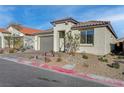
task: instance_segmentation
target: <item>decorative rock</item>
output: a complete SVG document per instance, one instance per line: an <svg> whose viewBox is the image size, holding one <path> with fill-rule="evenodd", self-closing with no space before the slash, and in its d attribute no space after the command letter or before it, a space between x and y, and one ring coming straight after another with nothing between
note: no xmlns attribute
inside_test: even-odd
<svg viewBox="0 0 124 93"><path fill-rule="evenodd" d="M66 65L65 65L61 68L69 69L73 69L75 66L75 64L68 64Z"/></svg>

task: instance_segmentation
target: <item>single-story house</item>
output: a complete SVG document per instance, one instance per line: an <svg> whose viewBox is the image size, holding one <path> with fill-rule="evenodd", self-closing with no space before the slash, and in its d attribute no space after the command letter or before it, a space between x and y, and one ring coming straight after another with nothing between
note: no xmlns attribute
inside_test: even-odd
<svg viewBox="0 0 124 93"><path fill-rule="evenodd" d="M71 32L73 35L78 34L79 36L79 47L76 51L76 52L83 53L89 53L97 55L104 55L109 53L115 48L115 44L117 41L117 36L110 22L108 21L94 21L80 22L72 18L65 18L63 19L55 20L50 23L54 26L50 29L46 30L38 30L22 26L23 25L19 25L11 24L11 25L7 27L6 31L9 32L10 35L14 37L18 37L18 38L22 39L23 45L24 47L28 47L34 49L34 50L49 51L53 50L55 52L65 52L66 50L66 42L65 37L68 32ZM3 34L5 32L0 32L1 33ZM2 48L4 48L3 45ZM4 43L3 40L2 42ZM1 37L2 39L2 36Z"/></svg>
<svg viewBox="0 0 124 93"><path fill-rule="evenodd" d="M66 33L70 32L69 31L73 34L79 34L80 37L79 42L80 42L79 49L78 48L77 52L82 53L89 53L99 55L104 55L109 53L114 49L114 45L117 40L117 36L110 22L108 21L93 21L83 22L79 22L76 20L72 18L66 18L64 19L56 20L50 23L54 24L53 25L53 29L52 27L51 31L38 33L36 36L38 42L35 49L38 50L52 50L56 52L65 51L65 43L66 41L64 37L65 37Z"/></svg>
<svg viewBox="0 0 124 93"><path fill-rule="evenodd" d="M35 37L34 33L38 33L43 31L41 30L34 29L27 27L23 27L25 26L14 24L9 25L6 29L0 29L0 37L1 43L0 44L1 48L8 48L6 47L14 48L14 44L16 41L17 40L21 41L20 42L19 44L17 41L17 45L21 48L22 47L33 49L35 49L35 45L37 44L34 44L38 41L35 41ZM7 39L10 40L10 45L9 47L9 45ZM10 39L15 39L13 40Z"/></svg>
<svg viewBox="0 0 124 93"><path fill-rule="evenodd" d="M5 48L6 41L3 39L6 37L10 35L11 34L7 31L5 30L7 29L0 28L0 48Z"/></svg>

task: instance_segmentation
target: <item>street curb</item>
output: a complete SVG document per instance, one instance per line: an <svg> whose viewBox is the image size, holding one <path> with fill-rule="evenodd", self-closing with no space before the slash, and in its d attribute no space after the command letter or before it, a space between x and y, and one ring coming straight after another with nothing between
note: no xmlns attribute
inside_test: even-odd
<svg viewBox="0 0 124 93"><path fill-rule="evenodd" d="M113 79L106 77L100 76L93 74L89 74L79 73L73 70L69 70L61 67L55 66L50 66L44 63L41 64L34 61L25 60L24 58L16 58L4 57L0 57L2 59L12 61L17 63L24 64L30 66L38 67L38 68L50 70L58 72L64 74L74 76L81 78L82 78L93 81L97 82L111 86L120 87L124 87L124 81L119 80L115 79Z"/></svg>

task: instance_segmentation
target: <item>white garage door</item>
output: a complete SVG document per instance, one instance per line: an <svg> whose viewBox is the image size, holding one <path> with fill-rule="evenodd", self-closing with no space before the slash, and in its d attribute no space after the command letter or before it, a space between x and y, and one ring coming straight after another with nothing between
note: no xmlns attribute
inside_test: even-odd
<svg viewBox="0 0 124 93"><path fill-rule="evenodd" d="M41 36L40 39L40 50L44 52L47 52L53 50L53 35L48 35L50 36Z"/></svg>

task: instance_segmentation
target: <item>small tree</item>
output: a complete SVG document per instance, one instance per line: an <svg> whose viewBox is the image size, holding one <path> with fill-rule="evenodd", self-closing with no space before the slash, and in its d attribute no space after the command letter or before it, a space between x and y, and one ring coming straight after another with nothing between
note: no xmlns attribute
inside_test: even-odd
<svg viewBox="0 0 124 93"><path fill-rule="evenodd" d="M20 48L22 46L23 42L21 37L8 36L5 37L5 38L7 42L9 48L11 48L11 45L13 45L13 48Z"/></svg>
<svg viewBox="0 0 124 93"><path fill-rule="evenodd" d="M10 36L6 36L5 38L7 42L9 48L10 48L11 42L11 37Z"/></svg>
<svg viewBox="0 0 124 93"><path fill-rule="evenodd" d="M78 50L79 46L79 38L80 40L79 34L74 34L70 31L67 33L66 34L64 38L65 40L65 51L67 52L74 53Z"/></svg>

